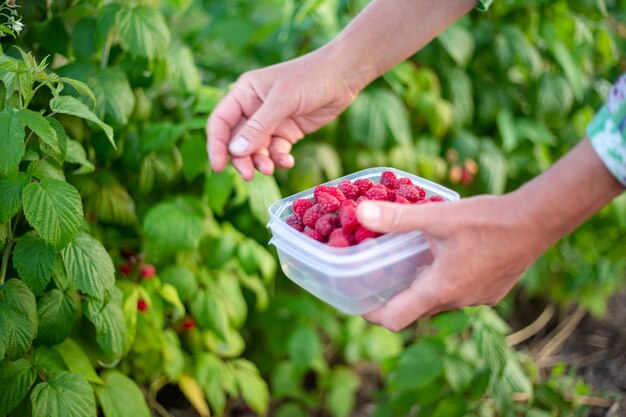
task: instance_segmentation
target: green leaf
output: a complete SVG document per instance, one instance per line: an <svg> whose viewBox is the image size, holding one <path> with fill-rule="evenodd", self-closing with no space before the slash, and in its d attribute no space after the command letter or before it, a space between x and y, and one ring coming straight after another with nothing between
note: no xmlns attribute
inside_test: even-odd
<svg viewBox="0 0 626 417"><path fill-rule="evenodd" d="M268 209L271 204L282 198L279 188L274 177L264 175L257 173L252 181L246 183L246 189L248 190L250 206L252 213L256 219L264 225L269 221L269 213Z"/></svg>
<svg viewBox="0 0 626 417"><path fill-rule="evenodd" d="M172 330L169 329L164 331L163 336L163 344L162 348L163 362L163 368L166 374L171 380L176 381L184 371L185 365L185 357L181 348L179 336Z"/></svg>
<svg viewBox="0 0 626 417"><path fill-rule="evenodd" d="M224 209L232 194L234 189L234 180L232 174L229 170L227 170L220 172L212 172L206 176L204 188L211 208L214 212L220 215L224 214Z"/></svg>
<svg viewBox="0 0 626 417"><path fill-rule="evenodd" d="M455 355L449 355L444 358L444 374L450 386L455 393L461 393L467 389L472 381L473 375L472 367L463 359Z"/></svg>
<svg viewBox="0 0 626 417"><path fill-rule="evenodd" d="M178 43L169 48L167 55L167 80L176 90L184 92L195 92L201 85L201 76L199 72L198 67L195 63L192 50L188 46Z"/></svg>
<svg viewBox="0 0 626 417"><path fill-rule="evenodd" d="M192 208L182 204L171 202L162 202L151 208L144 218L143 225L144 231L147 239L151 240L154 245L166 252L176 252L182 250L187 250L196 249L203 234L203 224L202 219L195 212Z"/></svg>
<svg viewBox="0 0 626 417"><path fill-rule="evenodd" d="M105 303L101 301L89 298L85 304L84 312L87 317L94 325L96 329L96 340L105 353L116 358L120 357L123 353L126 345L127 335L126 325L124 315L122 308L122 295L120 290L114 287L113 292L113 296Z"/></svg>
<svg viewBox="0 0 626 417"><path fill-rule="evenodd" d="M128 120L134 108L135 102L135 98L129 83L124 72L117 68L107 68L99 70L86 81L92 87L96 100L96 114L100 119L110 121L113 125L120 126L127 124Z"/></svg>
<svg viewBox="0 0 626 417"><path fill-rule="evenodd" d="M110 370L103 373L102 378L104 382L104 386L99 386L95 389L98 400L102 408L105 417L123 417L127 416L142 417L150 417L151 414L142 391L135 382L120 372L114 370Z"/></svg>
<svg viewBox="0 0 626 417"><path fill-rule="evenodd" d="M497 125L499 133L502 139L503 148L505 152L509 152L517 148L518 142L518 138L516 135L515 126L512 112L509 109L505 108L498 112L497 119Z"/></svg>
<svg viewBox="0 0 626 417"><path fill-rule="evenodd" d="M103 184L85 200L85 212L94 214L97 219L102 222L119 225L134 225L137 221L134 201L126 189L120 184L116 182L111 184Z"/></svg>
<svg viewBox="0 0 626 417"><path fill-rule="evenodd" d="M58 140L60 151L61 158L56 161L61 164L66 160L67 154L67 148L69 139L66 132L64 127L59 120L53 117L48 116L50 117L46 117L46 120L50 125L55 132ZM44 142L42 149L46 152L50 154L50 151L45 147L47 146Z"/></svg>
<svg viewBox="0 0 626 417"><path fill-rule="evenodd" d="M303 367L310 367L316 359L318 359L322 353L322 344L318 334L314 328L310 326L300 326L288 337L286 344L287 353L292 361L296 364Z"/></svg>
<svg viewBox="0 0 626 417"><path fill-rule="evenodd" d="M43 239L58 249L65 247L72 240L82 224L82 204L80 196L77 190L66 182L51 178L43 178L38 182L32 182L25 187L22 194L25 215L28 221Z"/></svg>
<svg viewBox="0 0 626 417"><path fill-rule="evenodd" d="M181 301L186 302L196 293L198 286L196 278L193 272L185 266L169 266L159 272L159 277L163 283L171 285L176 289Z"/></svg>
<svg viewBox="0 0 626 417"><path fill-rule="evenodd" d="M74 341L73 339L67 338L61 344L54 346L54 349L59 352L68 366L70 371L80 375L90 382L97 384L102 384L103 382L99 376L96 373L89 359L79 344Z"/></svg>
<svg viewBox="0 0 626 417"><path fill-rule="evenodd" d="M13 113L8 107L0 113L0 148L2 151L0 154L0 174L5 174L17 170L25 151L25 142L24 144L25 133L24 126L17 113Z"/></svg>
<svg viewBox="0 0 626 417"><path fill-rule="evenodd" d="M115 275L115 269L112 261L108 253L99 241L84 232L77 234L75 239L63 250L62 255L68 278L73 281L78 289L85 293L101 299L114 287Z"/></svg>
<svg viewBox="0 0 626 417"><path fill-rule="evenodd" d="M101 48L106 42L109 36L110 31L115 22L116 16L122 7L120 3L110 3L102 5L98 11L97 16L98 42Z"/></svg>
<svg viewBox="0 0 626 417"><path fill-rule="evenodd" d="M473 377L469 387L468 397L470 401L474 401L478 400L483 397L488 390L491 378L491 370L485 366L484 368L477 370Z"/></svg>
<svg viewBox="0 0 626 417"><path fill-rule="evenodd" d="M268 250L253 239L247 239L239 244L237 254L242 266L247 274L250 275L260 271L265 282L268 283L274 278L276 270L276 260Z"/></svg>
<svg viewBox="0 0 626 417"><path fill-rule="evenodd" d="M0 224L8 222L19 210L22 200L22 192L29 180L26 174L22 173L18 173L16 176L6 177L0 177Z"/></svg>
<svg viewBox="0 0 626 417"><path fill-rule="evenodd" d="M581 100L584 93L584 83L583 74L579 65L574 60L568 48L559 41L555 41L550 43L550 47L555 59L562 68L577 100Z"/></svg>
<svg viewBox="0 0 626 417"><path fill-rule="evenodd" d="M195 370L195 374L198 382L204 391L209 403L214 410L223 410L226 403L226 393L229 385L234 385L234 380L230 381L233 377L232 372L218 356L212 353L207 352L203 352L197 355Z"/></svg>
<svg viewBox="0 0 626 417"><path fill-rule="evenodd" d="M144 57L150 59L164 56L169 46L170 40L170 33L166 22L161 13L156 9L146 6L141 5L135 6L125 6L116 14L115 21L118 36L123 47L132 54Z"/></svg>
<svg viewBox="0 0 626 417"><path fill-rule="evenodd" d="M68 140L67 145L67 150L65 160L66 163L71 163L80 165L80 168L74 171L74 174L84 174L93 172L96 169L92 162L87 159L86 151L83 147L78 141L72 140Z"/></svg>
<svg viewBox="0 0 626 417"><path fill-rule="evenodd" d="M431 345L420 341L404 350L398 361L396 370L390 377L389 383L396 390L418 389L424 387L440 376L443 370L443 363L440 352Z"/></svg>
<svg viewBox="0 0 626 417"><path fill-rule="evenodd" d="M471 322L471 318L462 310L453 311L442 313L434 317L431 321L432 326L438 329L438 336L443 337L461 332L470 326Z"/></svg>
<svg viewBox="0 0 626 417"><path fill-rule="evenodd" d="M437 405L434 411L431 415L433 417L463 417L469 409L467 401L464 398L448 397L441 400Z"/></svg>
<svg viewBox="0 0 626 417"><path fill-rule="evenodd" d="M507 359L507 349L504 337L493 330L480 324L476 324L473 330L472 337L475 343L480 356L484 359L494 373L499 373L505 366Z"/></svg>
<svg viewBox="0 0 626 417"><path fill-rule="evenodd" d="M46 145L46 149L54 159L60 162L64 159L56 132L45 117L39 113L26 109L18 111L17 116L23 125L27 127L39 137L42 142Z"/></svg>
<svg viewBox="0 0 626 417"><path fill-rule="evenodd" d="M84 104L74 97L68 96L62 96L51 99L50 106L51 110L57 113L72 115L92 122L99 126L104 132L114 149L117 149L114 140L113 129L107 124L103 122Z"/></svg>
<svg viewBox="0 0 626 417"><path fill-rule="evenodd" d="M356 394L361 382L359 376L355 372L348 368L344 367L338 367L333 370L330 378L331 384L327 399L328 409L333 417L350 417L356 403Z"/></svg>
<svg viewBox="0 0 626 417"><path fill-rule="evenodd" d="M39 321L37 342L48 345L53 345L61 342L69 336L80 316L80 302L78 298L75 294L67 293L57 289L52 289L41 297L38 302L37 312Z"/></svg>
<svg viewBox="0 0 626 417"><path fill-rule="evenodd" d="M24 283L16 279L10 279L0 286L0 358L7 357L12 360L19 358L25 355L36 335L37 323L36 301L34 296Z"/></svg>
<svg viewBox="0 0 626 417"><path fill-rule="evenodd" d="M124 352L129 352L135 341L137 333L137 320L138 310L139 288L133 284L130 288L122 289L124 292L124 300L122 308L124 315L127 334L127 340L124 348Z"/></svg>
<svg viewBox="0 0 626 417"><path fill-rule="evenodd" d="M8 235L8 224L0 224L0 250L4 249Z"/></svg>
<svg viewBox="0 0 626 417"><path fill-rule="evenodd" d="M13 362L6 360L0 362L0 385L2 388L0 391L0 415L4 416L21 402L25 398L36 378L36 374L31 364L28 360L22 358Z"/></svg>
<svg viewBox="0 0 626 417"><path fill-rule="evenodd" d="M185 308L180 299L175 287L167 283L163 283L159 291L159 295L160 295L162 299L175 308L175 311L173 315L173 319L175 320L185 315Z"/></svg>
<svg viewBox="0 0 626 417"><path fill-rule="evenodd" d="M66 180L63 169L57 162L52 159L34 159L28 166L27 170L27 174L32 178L36 179L51 178L62 182L66 182Z"/></svg>
<svg viewBox="0 0 626 417"><path fill-rule="evenodd" d="M74 53L78 59L90 59L97 51L97 40L98 35L97 28L97 19L92 16L86 16L77 22L73 27L71 33L71 44Z"/></svg>
<svg viewBox="0 0 626 417"><path fill-rule="evenodd" d="M55 261L55 250L47 243L37 236L36 232L30 231L20 238L15 246L13 253L13 264L22 280L31 290L37 296L42 294L50 280Z"/></svg>
<svg viewBox="0 0 626 417"><path fill-rule="evenodd" d="M154 151L166 150L172 147L185 132L185 128L178 124L174 124L170 122L164 122L158 123L149 124L143 132L141 136L142 150L145 154Z"/></svg>
<svg viewBox="0 0 626 417"><path fill-rule="evenodd" d="M363 346L368 358L378 363L392 356L399 354L403 348L403 342L402 338L399 334L391 332L382 327L374 326L368 326L363 337Z"/></svg>
<svg viewBox="0 0 626 417"><path fill-rule="evenodd" d="M80 375L69 372L61 372L50 379L37 385L31 393L31 400L33 408L33 415L51 417L96 417L96 408L93 390L88 382Z"/></svg>
<svg viewBox="0 0 626 417"><path fill-rule="evenodd" d="M269 390L267 384L260 375L256 367L253 363L243 359L233 360L234 370L234 377L241 394L244 400L250 407L254 411L262 416L266 416L269 405Z"/></svg>
<svg viewBox="0 0 626 417"><path fill-rule="evenodd" d="M201 417L210 417L210 411L202 389L198 383L193 377L184 374L179 377L178 384L181 391L189 401L200 416Z"/></svg>
<svg viewBox="0 0 626 417"><path fill-rule="evenodd" d="M241 274L239 278L242 286L253 292L256 298L256 309L260 311L264 310L267 306L269 302L269 298L268 296L267 289L263 282L257 275L247 276L249 275L241 276Z"/></svg>
<svg viewBox="0 0 626 417"><path fill-rule="evenodd" d="M500 150L490 141L485 140L481 143L481 147L478 165L480 166L479 177L487 192L491 194L501 194L506 190L507 174L507 163L506 159Z"/></svg>
<svg viewBox="0 0 626 417"><path fill-rule="evenodd" d="M68 367L63 358L57 351L50 347L46 346L40 346L34 351L33 360L33 366L37 371L40 374L44 376L48 379L61 372L68 370Z"/></svg>
<svg viewBox="0 0 626 417"><path fill-rule="evenodd" d="M225 339L228 325L228 315L226 307L223 301L218 298L214 290L206 289L197 292L191 301L190 306L191 311L198 324L215 332L220 338Z"/></svg>
<svg viewBox="0 0 626 417"><path fill-rule="evenodd" d="M475 47L474 40L472 34L463 24L463 22L457 22L448 28L438 36L438 40L449 55L459 66L464 66L468 63L474 53Z"/></svg>
<svg viewBox="0 0 626 417"><path fill-rule="evenodd" d="M206 151L205 139L199 135L192 135L185 139L180 146L180 150L183 162L182 170L186 180L190 182L200 175L204 173L208 166L208 157Z"/></svg>

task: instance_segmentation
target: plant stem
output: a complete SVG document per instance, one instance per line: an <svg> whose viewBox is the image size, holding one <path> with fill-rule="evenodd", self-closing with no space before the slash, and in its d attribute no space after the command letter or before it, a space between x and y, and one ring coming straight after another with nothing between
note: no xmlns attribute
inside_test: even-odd
<svg viewBox="0 0 626 417"><path fill-rule="evenodd" d="M101 61L101 68L106 68L108 63L109 55L112 42L112 32L109 32L102 54Z"/></svg>

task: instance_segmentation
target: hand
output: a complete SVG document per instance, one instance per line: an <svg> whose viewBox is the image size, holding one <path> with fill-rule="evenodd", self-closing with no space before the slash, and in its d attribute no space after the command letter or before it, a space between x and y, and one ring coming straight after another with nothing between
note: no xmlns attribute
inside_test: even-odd
<svg viewBox="0 0 626 417"><path fill-rule="evenodd" d="M503 298L546 247L545 240L515 193L502 196L481 196L454 202L431 203L420 205L403 205L390 203L364 202L358 206L357 214L360 222L369 229L380 232L422 230L429 240L434 257L433 263L420 273L410 287L390 300L382 307L363 316L366 320L397 332L422 316L431 316L440 312L475 305L494 305Z"/></svg>
<svg viewBox="0 0 626 417"><path fill-rule="evenodd" d="M272 174L275 168L290 168L295 164L291 153L292 146L306 134L313 132L335 119L353 100L366 83L358 74L354 75L346 68L339 65L341 58L336 55L331 47L326 47L294 60L243 74L231 90L218 105L209 117L207 129L209 158L213 169L219 172L225 168L230 153L233 165L245 180L253 179L255 168L267 175Z"/></svg>

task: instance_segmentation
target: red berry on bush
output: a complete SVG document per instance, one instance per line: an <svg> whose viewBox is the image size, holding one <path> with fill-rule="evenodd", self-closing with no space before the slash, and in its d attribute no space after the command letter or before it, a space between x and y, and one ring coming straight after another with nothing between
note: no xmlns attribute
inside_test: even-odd
<svg viewBox="0 0 626 417"><path fill-rule="evenodd" d="M358 179L354 181L354 185L359 189L359 193L361 196L366 194L365 193L375 184L369 179Z"/></svg>
<svg viewBox="0 0 626 417"><path fill-rule="evenodd" d="M358 198L360 194L359 192L359 188L358 187L347 180L345 180L339 185L339 189L347 199L354 200Z"/></svg>
<svg viewBox="0 0 626 417"><path fill-rule="evenodd" d="M388 193L386 188L382 185L377 185L372 187L366 192L365 197L370 200L381 201L387 201L387 197Z"/></svg>
<svg viewBox="0 0 626 417"><path fill-rule="evenodd" d="M287 218L286 222L287 224L300 232L303 232L305 226L304 225L301 218L294 214L294 215L291 216Z"/></svg>
<svg viewBox="0 0 626 417"><path fill-rule="evenodd" d="M141 298L138 300L137 307L139 312L143 312L142 313L147 311L149 307L147 302L145 299Z"/></svg>
<svg viewBox="0 0 626 417"><path fill-rule="evenodd" d="M381 175L380 179L380 183L390 189L394 189L397 188L397 177L394 172L388 171L384 171Z"/></svg>
<svg viewBox="0 0 626 417"><path fill-rule="evenodd" d="M296 199L292 204L292 210L295 215L301 218L303 217L305 212L311 207L314 205L314 202L310 200L306 199Z"/></svg>
<svg viewBox="0 0 626 417"><path fill-rule="evenodd" d="M150 264L146 264L141 267L140 272L141 277L145 279L150 279L154 277L156 272L156 270L154 266Z"/></svg>
<svg viewBox="0 0 626 417"><path fill-rule="evenodd" d="M321 212L320 207L316 204L307 210L304 215L302 219L304 225L310 228L315 228L315 224L320 217L321 217L323 213Z"/></svg>
<svg viewBox="0 0 626 417"><path fill-rule="evenodd" d="M335 197L329 193L324 192L320 192L316 200L317 203L320 209L323 214L330 213L338 210L341 204L339 200Z"/></svg>
<svg viewBox="0 0 626 417"><path fill-rule="evenodd" d="M317 221L315 226L315 230L319 232L324 238L329 236L332 231L339 225L339 220L337 215L333 213L327 213L320 217Z"/></svg>
<svg viewBox="0 0 626 417"><path fill-rule="evenodd" d="M196 323L194 319L191 317L185 317L183 321L183 328L188 331L193 329L196 327Z"/></svg>
<svg viewBox="0 0 626 417"><path fill-rule="evenodd" d="M121 275L126 276L127 276L131 273L132 269L132 267L129 263L125 262L118 267L118 269Z"/></svg>
<svg viewBox="0 0 626 417"><path fill-rule="evenodd" d="M303 233L311 238L320 242L323 242L324 238L323 237L316 229L306 226Z"/></svg>

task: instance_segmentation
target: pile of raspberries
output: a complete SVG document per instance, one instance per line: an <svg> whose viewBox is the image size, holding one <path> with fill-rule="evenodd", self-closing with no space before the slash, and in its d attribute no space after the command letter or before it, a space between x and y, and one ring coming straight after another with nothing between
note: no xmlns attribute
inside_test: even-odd
<svg viewBox="0 0 626 417"><path fill-rule="evenodd" d="M440 196L436 195L427 198L425 189L413 184L409 178L398 178L392 171L383 171L378 185L371 180L366 178L353 181L346 180L340 183L338 187L323 185L317 186L314 191L314 200L298 199L293 202L292 207L293 214L285 220L291 227L320 242L326 243L333 247L346 247L356 245L367 239L375 238L381 235L362 226L357 219L356 212L357 205L364 200L388 201L403 204L416 204L446 201Z"/></svg>

